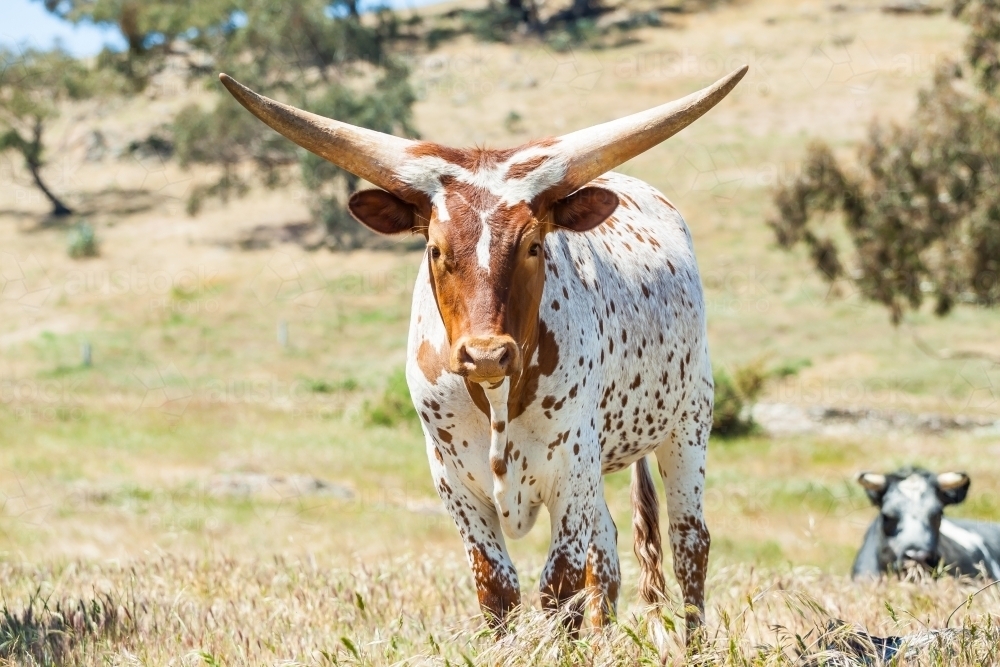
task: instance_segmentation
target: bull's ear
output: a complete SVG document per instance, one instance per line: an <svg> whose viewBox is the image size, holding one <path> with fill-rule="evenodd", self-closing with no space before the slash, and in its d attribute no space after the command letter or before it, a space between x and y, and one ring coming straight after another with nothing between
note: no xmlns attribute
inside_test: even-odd
<svg viewBox="0 0 1000 667"><path fill-rule="evenodd" d="M882 500L888 487L888 481L886 476L882 474L867 472L858 473L857 479L858 483L864 488L871 502L877 506L881 506Z"/></svg>
<svg viewBox="0 0 1000 667"><path fill-rule="evenodd" d="M947 505L960 503L965 500L970 484L970 479L967 474L960 472L948 472L937 475L936 481L938 489L938 494L943 504Z"/></svg>
<svg viewBox="0 0 1000 667"><path fill-rule="evenodd" d="M553 208L553 217L555 224L559 227L581 232L588 231L596 227L613 214L619 204L619 200L616 194L608 189L597 187L584 187L565 198L557 201Z"/></svg>
<svg viewBox="0 0 1000 667"><path fill-rule="evenodd" d="M416 208L386 191L375 189L370 189L357 192L350 197L348 205L350 211L355 218L367 227L380 234L393 235L412 231L415 225L416 217Z"/></svg>

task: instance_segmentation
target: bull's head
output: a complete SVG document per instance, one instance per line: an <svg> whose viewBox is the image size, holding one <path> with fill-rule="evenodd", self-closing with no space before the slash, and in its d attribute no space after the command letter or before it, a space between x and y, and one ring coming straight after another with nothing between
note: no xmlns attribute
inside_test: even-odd
<svg viewBox="0 0 1000 667"><path fill-rule="evenodd" d="M220 80L241 104L272 128L299 145L381 188L355 193L349 201L350 212L363 224L381 234L421 233L428 241L427 257L435 296L449 339L448 368L475 384L495 385L508 376L518 376L538 337L538 316L544 276L544 236L555 227L582 233L599 225L613 213L619 201L613 192L586 184L668 138L701 116L727 95L746 73L745 66L709 87L673 103L554 139L538 141L510 150L458 150L392 136L321 117L260 96L224 74Z"/></svg>
<svg viewBox="0 0 1000 667"><path fill-rule="evenodd" d="M961 503L965 498L971 481L965 473L949 472L936 475L919 468L904 468L893 473L885 474L866 472L859 474L857 478L870 500L881 511L877 521L880 528L876 536L878 543L877 553L881 570L898 572L913 566L933 569L940 561L939 546L943 508L947 505Z"/></svg>

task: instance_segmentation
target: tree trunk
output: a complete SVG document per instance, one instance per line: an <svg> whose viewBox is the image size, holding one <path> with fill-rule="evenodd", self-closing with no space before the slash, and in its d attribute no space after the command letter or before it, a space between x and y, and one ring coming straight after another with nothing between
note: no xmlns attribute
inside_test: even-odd
<svg viewBox="0 0 1000 667"><path fill-rule="evenodd" d="M41 178L40 171L42 164L41 158L42 152L42 138L44 126L40 118L36 118L33 129L32 143L22 142L22 150L26 164L36 185L48 199L53 207L52 215L59 217L70 215L73 211L51 192Z"/></svg>
<svg viewBox="0 0 1000 667"><path fill-rule="evenodd" d="M584 17L593 14L595 8L595 4L594 0L573 0L571 11L572 16L576 18Z"/></svg>
<svg viewBox="0 0 1000 667"><path fill-rule="evenodd" d="M67 216L74 212L67 206L57 197L50 191L41 178L38 165L29 164L29 169L36 185L50 201L53 207L52 215L58 217Z"/></svg>
<svg viewBox="0 0 1000 667"><path fill-rule="evenodd" d="M534 0L507 0L507 6L509 10L517 16L519 21L525 24L532 30L537 30L539 22L537 15L537 9Z"/></svg>

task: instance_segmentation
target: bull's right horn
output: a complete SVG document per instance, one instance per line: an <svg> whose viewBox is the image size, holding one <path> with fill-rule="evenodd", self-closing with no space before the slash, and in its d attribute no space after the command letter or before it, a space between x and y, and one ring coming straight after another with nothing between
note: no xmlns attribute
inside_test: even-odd
<svg viewBox="0 0 1000 667"><path fill-rule="evenodd" d="M639 113L567 134L559 138L558 149L567 161L567 174L551 195L556 199L566 196L596 178L669 138L699 118L727 96L748 71L748 66L743 66L708 87L675 101Z"/></svg>

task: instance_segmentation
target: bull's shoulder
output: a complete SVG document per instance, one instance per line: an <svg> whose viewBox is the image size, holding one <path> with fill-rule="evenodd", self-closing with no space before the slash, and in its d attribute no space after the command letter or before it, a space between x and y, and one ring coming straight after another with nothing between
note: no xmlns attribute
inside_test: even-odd
<svg viewBox="0 0 1000 667"><path fill-rule="evenodd" d="M618 207L602 224L583 234L570 234L566 239L567 246L573 250L574 256L583 256L591 252L613 265L616 272L634 268L638 276L647 277L650 272L657 273L666 267L672 275L684 274L692 277L697 274L696 262L691 234L684 219L670 201L654 187L638 179L618 173L610 172L591 182L591 185L605 188L615 193L619 202Z"/></svg>
<svg viewBox="0 0 1000 667"><path fill-rule="evenodd" d="M615 172L609 172L592 181L592 185L602 187L612 191L618 196L620 209L642 216L657 218L672 218L684 221L675 205L659 190L645 181L623 174Z"/></svg>

